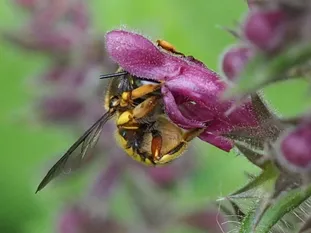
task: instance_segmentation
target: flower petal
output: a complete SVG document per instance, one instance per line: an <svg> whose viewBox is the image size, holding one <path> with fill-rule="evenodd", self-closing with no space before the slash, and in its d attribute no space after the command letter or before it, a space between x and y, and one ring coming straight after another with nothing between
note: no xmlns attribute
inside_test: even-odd
<svg viewBox="0 0 311 233"><path fill-rule="evenodd" d="M173 95L172 94L167 88L167 87L163 86L162 89L163 98L165 103L165 109L167 114L172 121L178 125L183 128L200 128L204 127L204 123L191 119L187 118L182 114L177 105Z"/></svg>
<svg viewBox="0 0 311 233"><path fill-rule="evenodd" d="M200 139L211 144L216 147L227 152L229 152L233 147L233 143L228 140L224 137L216 135L213 134L208 132L208 130L205 130L199 137Z"/></svg>
<svg viewBox="0 0 311 233"><path fill-rule="evenodd" d="M114 30L106 34L106 44L107 50L112 59L117 63L124 69L130 73L139 77L149 78L152 77L165 77L166 73L166 70L162 70L165 64L165 56L160 51L152 42L140 35L125 31L121 30Z"/></svg>

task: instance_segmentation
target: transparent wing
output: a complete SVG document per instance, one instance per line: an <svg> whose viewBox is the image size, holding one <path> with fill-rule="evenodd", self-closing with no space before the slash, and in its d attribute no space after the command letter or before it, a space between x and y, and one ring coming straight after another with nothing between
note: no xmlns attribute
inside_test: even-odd
<svg viewBox="0 0 311 233"><path fill-rule="evenodd" d="M79 155L81 159L83 159L87 152L91 150L97 143L102 131L103 127L105 123L106 122L100 122L94 129L87 138L83 141L81 149L80 155Z"/></svg>
<svg viewBox="0 0 311 233"><path fill-rule="evenodd" d="M36 191L36 193L45 187L49 182L62 173L70 157L73 156L78 156L81 160L85 157L86 153L95 146L98 141L99 138L103 127L106 122L113 116L113 113L109 112L107 112L99 119L80 137L67 151L55 164L48 172L39 185ZM77 155L73 152L77 151L75 150L82 144L80 153Z"/></svg>

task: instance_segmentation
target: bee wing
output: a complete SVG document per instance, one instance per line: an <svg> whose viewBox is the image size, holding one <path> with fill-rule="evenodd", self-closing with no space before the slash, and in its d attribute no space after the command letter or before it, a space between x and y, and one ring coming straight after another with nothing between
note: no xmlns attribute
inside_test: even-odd
<svg viewBox="0 0 311 233"><path fill-rule="evenodd" d="M90 149L94 148L94 147L97 143L100 137L103 127L105 123L106 122L100 122L94 129L87 138L83 141L80 154L79 156L82 160L86 154Z"/></svg>
<svg viewBox="0 0 311 233"><path fill-rule="evenodd" d="M80 137L67 151L55 164L48 172L39 185L36 191L36 193L45 187L49 182L62 173L64 168L66 165L69 158L74 155L74 153L78 147L82 144L81 151L79 152L77 156L82 160L86 154L89 148L93 148L96 144L99 138L101 132L104 125L113 115L113 113L109 112L107 112L99 119Z"/></svg>

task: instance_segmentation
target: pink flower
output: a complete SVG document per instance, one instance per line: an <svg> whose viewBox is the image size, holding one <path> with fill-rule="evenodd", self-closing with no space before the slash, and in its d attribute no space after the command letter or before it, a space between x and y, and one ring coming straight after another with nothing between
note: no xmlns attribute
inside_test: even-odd
<svg viewBox="0 0 311 233"><path fill-rule="evenodd" d="M166 112L170 119L176 124L185 129L194 128L202 128L206 127L206 131L200 135L201 139L210 143L218 147L223 150L228 151L232 148L233 144L221 135L239 127L257 126L257 120L252 105L248 102L234 111L227 117L225 113L229 110L232 105L233 101L221 101L221 97L227 86L216 73L210 70L196 60L188 57L177 56L166 51L161 50L150 41L141 35L122 30L114 30L106 34L106 45L108 53L114 61L120 65L125 70L133 75L162 83L161 93L162 92Z"/></svg>

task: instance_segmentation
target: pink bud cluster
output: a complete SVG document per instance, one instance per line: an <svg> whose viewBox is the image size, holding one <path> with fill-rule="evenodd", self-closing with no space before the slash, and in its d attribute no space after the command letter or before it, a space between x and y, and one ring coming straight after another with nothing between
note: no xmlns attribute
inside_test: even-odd
<svg viewBox="0 0 311 233"><path fill-rule="evenodd" d="M310 66L310 54L305 53L304 49L299 50L299 48L304 48L308 51L308 45L311 41L311 36L310 32L311 28L310 18L311 12L311 5L309 1L299 0L295 1L277 0L268 1L264 0L248 0L249 10L241 25L238 33L240 42L225 51L221 61L221 68L227 79L231 81L238 87L246 84L250 87L250 91L240 89L240 93L236 92L238 96L242 96L257 91L268 84L290 78L305 77L309 76ZM289 120L280 119L272 114L266 120L266 126L277 129L272 137L267 137L263 143L271 146L264 152L266 159L270 159L283 169L291 173L310 173L311 156L310 137L310 113L306 113ZM253 67L254 72L250 71L249 67ZM253 80L260 77L262 81ZM260 76L261 71L266 77ZM255 61L259 62L257 67Z"/></svg>

